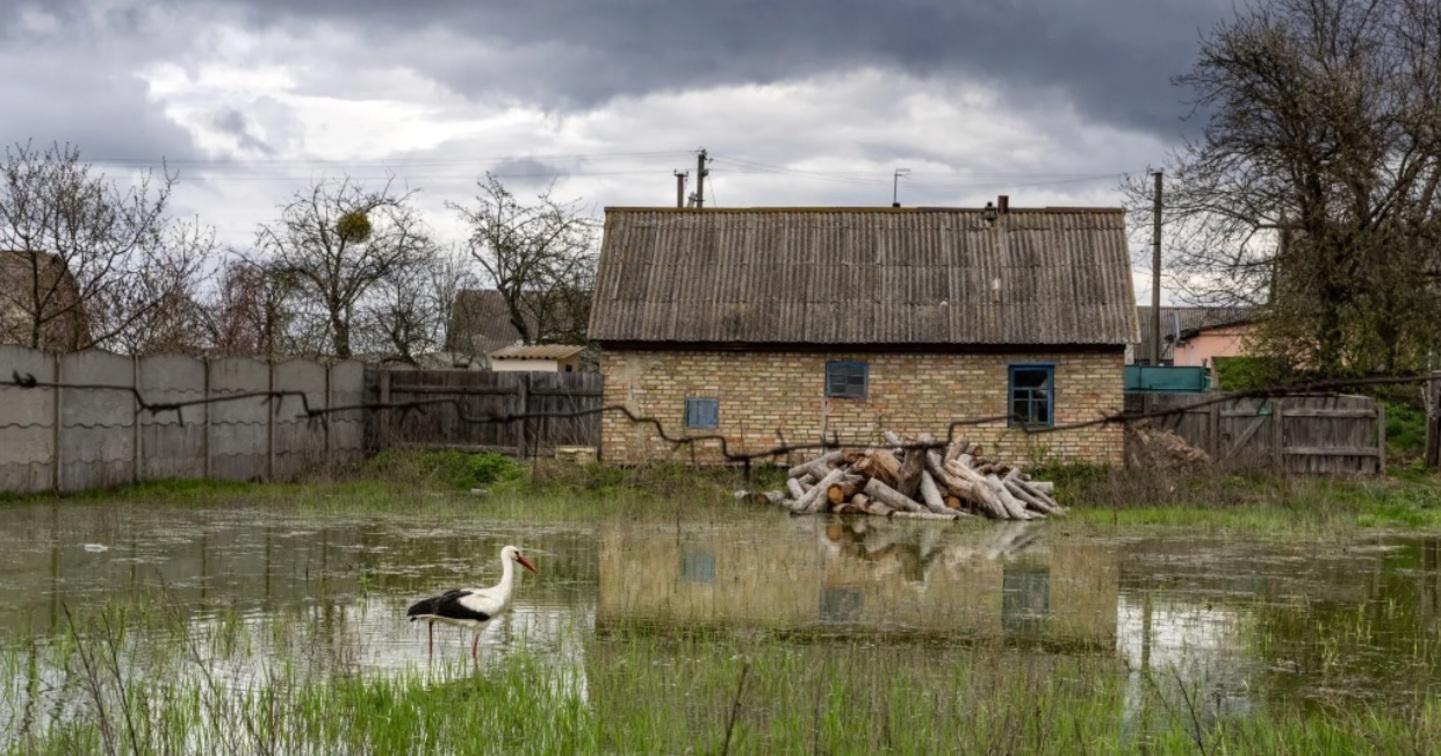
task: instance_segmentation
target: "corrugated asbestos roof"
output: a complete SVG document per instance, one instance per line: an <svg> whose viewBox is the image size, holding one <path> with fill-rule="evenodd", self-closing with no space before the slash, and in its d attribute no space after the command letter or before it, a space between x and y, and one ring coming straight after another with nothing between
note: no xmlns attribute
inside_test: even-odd
<svg viewBox="0 0 1441 756"><path fill-rule="evenodd" d="M608 208L589 332L591 339L604 341L829 344L1081 345L1131 343L1139 339L1123 210L1059 208L1013 209L988 224L981 209L793 208L721 209Z"/></svg>
<svg viewBox="0 0 1441 756"><path fill-rule="evenodd" d="M551 359L560 360L569 358L584 350L585 346L554 344L544 344L540 345L518 345L506 347L492 352L487 356L493 359Z"/></svg>

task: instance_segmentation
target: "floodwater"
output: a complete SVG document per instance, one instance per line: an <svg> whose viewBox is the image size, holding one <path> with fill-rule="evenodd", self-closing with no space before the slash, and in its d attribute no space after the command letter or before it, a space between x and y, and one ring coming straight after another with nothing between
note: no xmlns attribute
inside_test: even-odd
<svg viewBox="0 0 1441 756"><path fill-rule="evenodd" d="M0 510L0 640L62 638L74 623L94 622L95 607L134 604L151 613L171 612L197 628L235 631L270 657L320 676L337 667L374 674L426 665L425 628L404 620L410 601L456 586L490 584L499 576L498 552L506 542L523 546L542 574L522 576L512 613L491 624L481 642L487 660L523 643L572 660L587 653L585 640L645 633L781 631L824 641L828 637L883 636L898 644L1004 644L1043 654L1112 658L1138 694L1149 679L1174 680L1199 692L1215 714L1241 714L1270 702L1404 701L1441 687L1436 650L1441 641L1441 537L1396 534L1255 538L1173 531L1082 528L1065 522L959 525L801 518L758 509L753 516L544 525L404 514L309 514L277 509L136 505L13 505ZM464 660L471 638L463 630L436 628L436 656ZM251 685L264 670L246 661L220 671L230 684ZM147 623L131 613L143 648ZM174 641L156 631L156 646Z"/></svg>

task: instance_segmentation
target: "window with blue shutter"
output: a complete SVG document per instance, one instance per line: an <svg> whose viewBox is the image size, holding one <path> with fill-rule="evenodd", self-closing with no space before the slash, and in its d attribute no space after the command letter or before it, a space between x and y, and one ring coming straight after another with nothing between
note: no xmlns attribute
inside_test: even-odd
<svg viewBox="0 0 1441 756"><path fill-rule="evenodd" d="M714 429L718 427L718 399L712 398L687 398L685 408L685 424L686 428L709 429Z"/></svg>
<svg viewBox="0 0 1441 756"><path fill-rule="evenodd" d="M866 362L852 361L828 361L826 367L826 381L825 394L827 398L866 399L868 387L868 366Z"/></svg>
<svg viewBox="0 0 1441 756"><path fill-rule="evenodd" d="M1054 398L1054 367L1050 365L1012 365L1009 369L1009 403L1010 425L1039 426L1051 426L1053 422Z"/></svg>

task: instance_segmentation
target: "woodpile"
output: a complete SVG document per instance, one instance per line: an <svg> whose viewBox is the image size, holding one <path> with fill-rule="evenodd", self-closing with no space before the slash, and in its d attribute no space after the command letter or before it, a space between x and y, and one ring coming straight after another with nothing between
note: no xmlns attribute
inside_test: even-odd
<svg viewBox="0 0 1441 756"><path fill-rule="evenodd" d="M1206 452L1190 444L1179 435L1171 431L1156 428L1147 423L1137 423L1126 426L1126 450L1128 466L1141 469L1154 469L1173 470L1208 465L1213 461Z"/></svg>
<svg viewBox="0 0 1441 756"><path fill-rule="evenodd" d="M1031 480L1021 469L983 457L981 445L958 440L942 447L923 434L911 441L889 432L885 433L886 446L851 452L833 451L789 469L785 491L771 491L759 495L763 500L783 505L796 515L825 513L874 515L902 519L950 520L978 516L1000 520L1031 520L1065 512L1054 500L1052 483Z"/></svg>

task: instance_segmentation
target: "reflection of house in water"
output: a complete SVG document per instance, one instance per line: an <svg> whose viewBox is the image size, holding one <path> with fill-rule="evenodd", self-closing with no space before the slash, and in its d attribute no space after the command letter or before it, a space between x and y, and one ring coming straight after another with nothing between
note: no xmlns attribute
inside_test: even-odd
<svg viewBox="0 0 1441 756"><path fill-rule="evenodd" d="M812 518L727 526L723 531L701 526L646 526L629 523L601 527L597 624L600 629L652 625L762 627L822 629L834 625L857 626L876 631L957 634L979 637L1032 637L1112 647L1115 635L1118 566L1114 550L1051 534L1024 525L945 529L922 524L887 521L841 521Z"/></svg>

